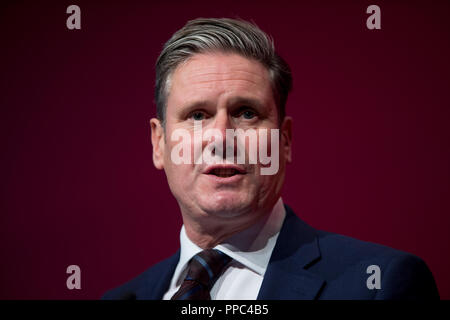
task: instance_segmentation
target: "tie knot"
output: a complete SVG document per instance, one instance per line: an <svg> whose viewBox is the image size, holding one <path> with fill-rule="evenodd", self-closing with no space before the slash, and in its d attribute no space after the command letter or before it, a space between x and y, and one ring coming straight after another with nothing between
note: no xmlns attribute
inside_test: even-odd
<svg viewBox="0 0 450 320"><path fill-rule="evenodd" d="M187 275L186 280L191 280L200 283L206 287L210 289L214 284L222 272L224 268L231 260L231 258L222 252L216 249L207 249L202 251L196 255L192 258L189 264L189 270Z"/></svg>

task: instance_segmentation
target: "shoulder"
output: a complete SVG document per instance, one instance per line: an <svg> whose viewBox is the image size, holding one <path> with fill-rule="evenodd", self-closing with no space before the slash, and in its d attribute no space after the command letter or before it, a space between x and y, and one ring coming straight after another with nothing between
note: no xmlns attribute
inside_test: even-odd
<svg viewBox="0 0 450 320"><path fill-rule="evenodd" d="M321 264L316 265L316 270L326 275L330 284L353 287L357 291L366 292L366 298L377 299L418 299L439 298L437 288L432 274L425 262L419 257L410 253L374 243L359 240L342 235L318 231L318 240L321 251ZM379 281L376 290L368 290L367 281Z"/></svg>
<svg viewBox="0 0 450 320"><path fill-rule="evenodd" d="M179 258L179 251L167 259L166 259L154 265L139 275L120 286L108 291L102 296L102 300L121 300L160 299L170 283L171 277Z"/></svg>
<svg viewBox="0 0 450 320"><path fill-rule="evenodd" d="M291 234L297 233L296 239L301 231L309 233L308 242L317 244L318 257L306 267L308 272L324 280L326 284L321 294L322 298L341 299L408 299L439 298L439 296L433 276L425 262L419 257L413 254L376 243L364 241L338 234L315 229L309 226L297 217L290 220L290 224L301 226L296 228L288 228ZM380 289L375 290L368 288L367 282L371 275L376 275L380 283ZM299 244L299 248L306 246Z"/></svg>
<svg viewBox="0 0 450 320"><path fill-rule="evenodd" d="M292 242L298 242L295 246L295 252L299 248L301 248L308 244L317 243L317 249L320 255L321 261L331 262L335 265L345 265L357 261L376 258L378 260L389 260L395 257L410 255L408 253L383 245L371 242L364 241L340 234L328 232L313 228L297 216L290 207L285 205L287 214L284 224L280 233L281 238L283 242L283 247L287 245L292 246Z"/></svg>
<svg viewBox="0 0 450 320"><path fill-rule="evenodd" d="M336 268L342 267L344 268L357 263L374 264L381 266L386 267L397 261L401 261L413 265L424 264L422 259L410 253L383 245L371 242L364 241L350 237L338 234L321 231L317 230L317 237L321 253L321 260L327 264L332 265Z"/></svg>
<svg viewBox="0 0 450 320"><path fill-rule="evenodd" d="M406 252L383 245L371 242L364 241L347 236L339 234L316 230L317 239L319 244L322 256L322 259L337 259L338 261L350 263L356 260L373 259L375 258L380 261L385 260L387 261L397 257L408 256L412 257L414 256Z"/></svg>

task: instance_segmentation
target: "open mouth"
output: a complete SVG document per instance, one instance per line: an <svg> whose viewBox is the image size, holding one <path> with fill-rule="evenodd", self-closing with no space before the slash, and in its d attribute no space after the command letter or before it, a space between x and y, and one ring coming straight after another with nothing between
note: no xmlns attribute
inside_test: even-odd
<svg viewBox="0 0 450 320"><path fill-rule="evenodd" d="M232 168L214 168L208 172L208 174L218 176L216 177L226 178L241 174L245 174L244 173L236 169Z"/></svg>

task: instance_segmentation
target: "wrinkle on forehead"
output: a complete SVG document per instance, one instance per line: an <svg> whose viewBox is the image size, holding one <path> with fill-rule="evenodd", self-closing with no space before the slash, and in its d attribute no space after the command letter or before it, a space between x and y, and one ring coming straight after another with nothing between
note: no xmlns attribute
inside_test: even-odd
<svg viewBox="0 0 450 320"><path fill-rule="evenodd" d="M263 80L268 79L259 72L250 71L241 69L246 67L243 63L239 66L234 68L230 68L225 70L218 70L217 66L203 67L200 69L194 69L193 72L186 72L183 78L187 81L194 81L199 82L206 81L210 79L215 80L234 80L232 79L240 80L256 82L255 79L256 78Z"/></svg>
<svg viewBox="0 0 450 320"><path fill-rule="evenodd" d="M227 82L232 85L248 85L265 87L270 86L269 72L262 64L255 60L251 60L236 54L209 53L211 54L197 54L186 61L175 70L170 82L173 84L174 80L182 86L188 86L197 85L211 87L222 84L227 85ZM223 59L223 64L217 63L218 59Z"/></svg>

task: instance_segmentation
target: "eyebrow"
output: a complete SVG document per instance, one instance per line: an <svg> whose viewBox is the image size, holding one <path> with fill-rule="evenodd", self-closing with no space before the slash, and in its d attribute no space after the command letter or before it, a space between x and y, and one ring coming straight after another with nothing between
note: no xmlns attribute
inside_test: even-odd
<svg viewBox="0 0 450 320"><path fill-rule="evenodd" d="M189 111L197 109L206 108L211 105L213 105L214 104L210 101L206 100L199 100L201 101L196 101L192 103L187 104L184 108L184 110L188 110Z"/></svg>
<svg viewBox="0 0 450 320"><path fill-rule="evenodd" d="M264 107L263 103L259 100L257 99L245 97L233 97L235 98L231 98L228 102L228 106L244 105L254 107L258 109L262 110Z"/></svg>

